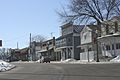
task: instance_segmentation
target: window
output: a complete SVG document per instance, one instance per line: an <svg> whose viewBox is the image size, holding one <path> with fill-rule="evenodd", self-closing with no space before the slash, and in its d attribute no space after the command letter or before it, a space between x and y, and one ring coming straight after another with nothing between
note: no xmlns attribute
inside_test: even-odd
<svg viewBox="0 0 120 80"><path fill-rule="evenodd" d="M92 51L92 48L89 48L89 51Z"/></svg>
<svg viewBox="0 0 120 80"><path fill-rule="evenodd" d="M118 23L116 22L114 22L115 26L115 32L119 31L118 30Z"/></svg>
<svg viewBox="0 0 120 80"><path fill-rule="evenodd" d="M120 43L117 43L116 45L116 49L120 49Z"/></svg>
<svg viewBox="0 0 120 80"><path fill-rule="evenodd" d="M110 45L106 45L106 50L110 50Z"/></svg>
<svg viewBox="0 0 120 80"><path fill-rule="evenodd" d="M114 48L114 44L112 44L112 50L116 49Z"/></svg>
<svg viewBox="0 0 120 80"><path fill-rule="evenodd" d="M109 33L109 25L107 23L106 28L106 35L110 34Z"/></svg>
<svg viewBox="0 0 120 80"><path fill-rule="evenodd" d="M81 52L85 52L85 50L83 49L81 49Z"/></svg>
<svg viewBox="0 0 120 80"><path fill-rule="evenodd" d="M84 40L86 40L87 36L87 35L88 34L84 35Z"/></svg>

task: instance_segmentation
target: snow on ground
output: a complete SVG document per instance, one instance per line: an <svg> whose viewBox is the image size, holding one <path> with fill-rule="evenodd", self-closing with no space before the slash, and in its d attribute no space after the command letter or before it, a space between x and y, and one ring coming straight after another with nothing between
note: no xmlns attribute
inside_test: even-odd
<svg viewBox="0 0 120 80"><path fill-rule="evenodd" d="M120 55L118 55L118 56L114 58L111 60L109 61L112 62L120 62Z"/></svg>
<svg viewBox="0 0 120 80"><path fill-rule="evenodd" d="M65 63L76 62L76 60L71 58L70 59L62 60L61 63Z"/></svg>
<svg viewBox="0 0 120 80"><path fill-rule="evenodd" d="M2 60L0 60L0 71L2 72L3 71L7 71L12 69L16 67L15 65L9 63Z"/></svg>
<svg viewBox="0 0 120 80"><path fill-rule="evenodd" d="M64 63L77 64L107 64L120 63L120 56L116 58L112 61L104 62L97 62L94 60L90 60L88 63L88 60L79 60L71 59L67 59L62 61L52 62L55 63Z"/></svg>

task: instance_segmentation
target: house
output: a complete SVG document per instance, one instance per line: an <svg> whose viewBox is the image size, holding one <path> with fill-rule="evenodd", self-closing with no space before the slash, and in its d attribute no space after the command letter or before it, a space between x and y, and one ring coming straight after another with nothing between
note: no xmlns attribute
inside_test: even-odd
<svg viewBox="0 0 120 80"><path fill-rule="evenodd" d="M66 24L65 24L59 27L61 27L61 36L56 39L55 44L55 48L56 46L55 50L57 55L58 55L57 59L60 60L64 60L69 58L78 59L76 60L80 59L79 56L80 56L79 52L80 54L80 49L77 48L78 45L80 45L80 34L79 34L84 26L83 25L79 26L81 25L74 25L72 24L74 23L70 22Z"/></svg>
<svg viewBox="0 0 120 80"><path fill-rule="evenodd" d="M112 58L117 56L120 55L120 16L116 16L114 17L110 20L106 21L103 22L101 28L101 37L98 38L100 43L102 44L100 45L102 50L102 55L106 57L111 57Z"/></svg>
<svg viewBox="0 0 120 80"><path fill-rule="evenodd" d="M10 49L9 53L10 55L8 59L11 61L17 61L21 60L24 61L28 61L28 57L29 51L28 53L29 49L27 46L26 48L20 49Z"/></svg>
<svg viewBox="0 0 120 80"><path fill-rule="evenodd" d="M96 43L97 39L96 41L97 35L96 31L98 30L98 29L96 25L86 25L82 30L80 34L81 40L81 45L77 47L81 48L79 49L81 50L80 55L80 60L83 61L88 61L88 62L96 59L97 55L97 50L96 52L97 48L96 46L98 45Z"/></svg>
<svg viewBox="0 0 120 80"><path fill-rule="evenodd" d="M51 60L56 60L56 56L54 55L56 55L54 51L55 41L55 37L52 38L54 39L47 40L41 43L39 42L35 42L35 40L32 44L32 51L31 49L32 56L32 60L37 60L41 58L43 55L44 57L47 56L51 58Z"/></svg>

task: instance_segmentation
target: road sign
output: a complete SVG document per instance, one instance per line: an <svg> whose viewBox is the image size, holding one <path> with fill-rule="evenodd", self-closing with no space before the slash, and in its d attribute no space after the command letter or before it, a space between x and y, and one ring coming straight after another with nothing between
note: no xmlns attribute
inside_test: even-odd
<svg viewBox="0 0 120 80"><path fill-rule="evenodd" d="M0 46L2 46L2 40L0 40Z"/></svg>

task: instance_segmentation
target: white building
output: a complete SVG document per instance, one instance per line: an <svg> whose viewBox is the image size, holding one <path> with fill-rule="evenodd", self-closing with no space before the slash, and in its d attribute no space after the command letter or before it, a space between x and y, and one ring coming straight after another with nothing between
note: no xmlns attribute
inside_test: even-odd
<svg viewBox="0 0 120 80"><path fill-rule="evenodd" d="M81 36L81 45L79 47L81 48L80 59L82 61L89 61L87 62L94 60L95 59L96 51L96 46L95 48L96 45L94 41L95 41L96 37L96 32L97 28L96 25L92 25L90 26L89 24L87 27L86 25L83 29L80 34Z"/></svg>
<svg viewBox="0 0 120 80"><path fill-rule="evenodd" d="M114 17L110 20L108 21L104 21L101 27L101 37L98 38L100 43L102 44L100 44L102 51L102 55L107 57L111 57L112 58L118 55L120 55L120 16L116 16Z"/></svg>

